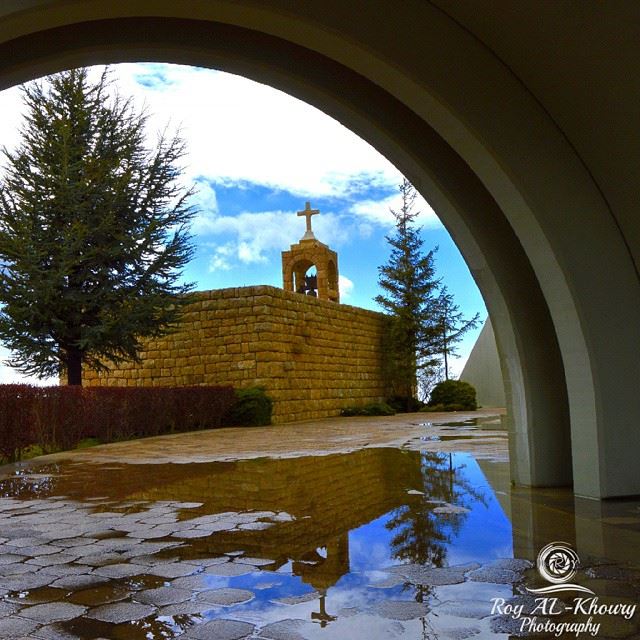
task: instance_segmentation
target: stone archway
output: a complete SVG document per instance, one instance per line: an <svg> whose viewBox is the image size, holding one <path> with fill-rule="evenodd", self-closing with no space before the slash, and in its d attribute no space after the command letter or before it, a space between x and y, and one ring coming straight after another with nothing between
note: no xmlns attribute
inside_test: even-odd
<svg viewBox="0 0 640 640"><path fill-rule="evenodd" d="M293 6L284 0L229 3L222 0L187 3L147 0L132 4L123 0L32 0L0 9L0 88L74 65L124 61L159 60L220 68L271 84L321 108L373 144L409 177L437 210L461 250L485 298L497 336L513 421L511 437L512 479L533 486L568 484L573 476L576 494L600 498L640 493L635 453L640 446L640 407L635 386L640 376L640 290L634 256L640 255L640 231L634 217L633 193L625 185L637 174L639 154L624 135L623 120L599 122L610 138L601 138L581 108L579 84L587 82L592 100L605 95L611 73L616 79L618 68L583 65L577 53L582 34L553 9L532 1L518 15L505 0L486 12L411 0L396 8L390 21L383 0L368 3L366 13L346 2L305 0ZM613 53L622 73L638 46L616 41L624 16L607 16L583 6L576 22L598 31L597 46ZM574 68L561 61L556 40L565 44ZM638 107L631 88L626 105ZM608 256L605 269L598 259L598 253ZM601 108L599 118L614 118ZM549 74L558 84L544 84Z"/></svg>

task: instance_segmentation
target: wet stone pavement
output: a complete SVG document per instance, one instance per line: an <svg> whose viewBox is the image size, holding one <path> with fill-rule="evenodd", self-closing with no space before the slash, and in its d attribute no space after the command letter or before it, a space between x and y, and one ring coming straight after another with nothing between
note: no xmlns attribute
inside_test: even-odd
<svg viewBox="0 0 640 640"><path fill-rule="evenodd" d="M239 442L237 459L175 464L138 459L106 460L102 452L44 458L0 470L0 591L0 639L220 639L261 638L265 640L475 638L554 637L553 633L522 631L522 618L535 609L535 599L528 589L544 585L533 564L537 550L559 532L575 546L581 531L595 530L590 520L573 512L567 492L520 493L509 487L505 435L492 417L483 421L411 423L402 446L364 446L312 456L307 448L281 456L243 458ZM575 581L597 594L601 603L637 603L640 599L640 505L626 501L613 516L599 517L599 540L613 533L618 558L603 556L604 547L589 546ZM640 614L626 618L605 614L590 617L600 624L597 638L640 637ZM517 620L504 605L496 611L495 602L521 607L522 615ZM359 426L365 437L374 421Z"/></svg>

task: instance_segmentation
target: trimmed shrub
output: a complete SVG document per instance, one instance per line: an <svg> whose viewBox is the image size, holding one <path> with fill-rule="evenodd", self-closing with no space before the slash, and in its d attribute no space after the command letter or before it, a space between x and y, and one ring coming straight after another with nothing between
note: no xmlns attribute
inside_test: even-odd
<svg viewBox="0 0 640 640"><path fill-rule="evenodd" d="M195 386L196 387L136 387L132 388L102 387L87 388L85 392L91 399L92 414L89 423L91 427L85 433L85 437L95 437L105 442L135 437L146 437L176 432L185 432L199 429L214 428L221 426L223 414L234 404L235 396L232 387Z"/></svg>
<svg viewBox="0 0 640 640"><path fill-rule="evenodd" d="M372 403L359 407L349 407L342 409L340 415L344 417L359 416L386 416L393 415L397 412L390 405L384 402L380 402L378 403Z"/></svg>
<svg viewBox="0 0 640 640"><path fill-rule="evenodd" d="M91 423L90 406L91 400L86 390L77 386L70 387L32 387L33 391L31 414L32 424L30 430L31 444L38 445L46 452L72 448L81 440L86 437L85 432Z"/></svg>
<svg viewBox="0 0 640 640"><path fill-rule="evenodd" d="M448 380L438 383L432 390L428 407L429 410L436 410L435 407L443 407L443 409L437 409L446 411L467 410L475 410L477 407L475 388L467 382L459 380Z"/></svg>
<svg viewBox="0 0 640 640"><path fill-rule="evenodd" d="M31 446L36 446L44 453L76 447L81 440L94 439L103 443L132 438L219 427L223 417L236 400L233 387L136 387L132 388L63 386L39 387L28 385L0 385L0 456L8 461L19 459L22 451Z"/></svg>
<svg viewBox="0 0 640 640"><path fill-rule="evenodd" d="M33 442L32 431L33 427L32 410L35 398L35 388L29 385L9 384L0 386L0 453L4 459L11 462L20 459L22 451Z"/></svg>
<svg viewBox="0 0 640 640"><path fill-rule="evenodd" d="M236 398L234 403L223 418L223 424L226 426L265 426L271 424L273 402L266 394L264 387L250 387L236 390L235 394Z"/></svg>

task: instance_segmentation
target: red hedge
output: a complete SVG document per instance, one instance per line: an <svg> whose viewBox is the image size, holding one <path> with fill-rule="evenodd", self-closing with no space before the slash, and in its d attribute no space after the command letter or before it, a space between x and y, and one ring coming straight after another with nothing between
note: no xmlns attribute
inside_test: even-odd
<svg viewBox="0 0 640 640"><path fill-rule="evenodd" d="M10 460L20 459L21 450L30 445L39 445L45 452L73 448L84 438L93 437L104 443L116 440L219 427L223 416L236 401L233 387L136 387L132 388L55 386L45 387L12 384L0 386L0 457Z"/></svg>

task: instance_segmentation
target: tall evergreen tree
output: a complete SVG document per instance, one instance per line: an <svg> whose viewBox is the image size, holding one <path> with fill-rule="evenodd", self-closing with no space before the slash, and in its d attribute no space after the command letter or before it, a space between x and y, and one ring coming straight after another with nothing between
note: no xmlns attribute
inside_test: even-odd
<svg viewBox="0 0 640 640"><path fill-rule="evenodd" d="M458 355L456 346L468 331L477 327L479 323L479 312L470 319L465 319L463 314L454 302L452 294L448 291L447 286L442 286L438 300L437 341L437 349L442 358L445 380L449 380L449 358Z"/></svg>
<svg viewBox="0 0 640 640"><path fill-rule="evenodd" d="M92 83L86 69L74 69L28 85L22 90L26 113L17 150L3 149L5 165L0 187L0 329L0 339L14 352L8 363L26 374L48 377L66 370L69 384L81 385L83 364L100 370L106 361L137 360L142 338L163 335L176 321L191 285L180 284L181 270L193 254L188 225L194 213L188 202L191 191L178 184L185 147L179 137L160 136L155 149L147 149L145 142L146 115L135 110L131 101L112 94L108 70Z"/></svg>
<svg viewBox="0 0 640 640"><path fill-rule="evenodd" d="M395 232L386 238L391 247L391 254L387 263L379 268L379 285L385 292L374 299L390 316L388 353L391 379L395 385L395 393L408 399L417 395L417 369L433 366L436 362L435 349L437 342L437 313L439 282L435 275L434 257L436 249L423 253L423 241L414 221L420 212L414 210L417 193L406 177L399 186L401 205L399 210L392 210L395 220Z"/></svg>

